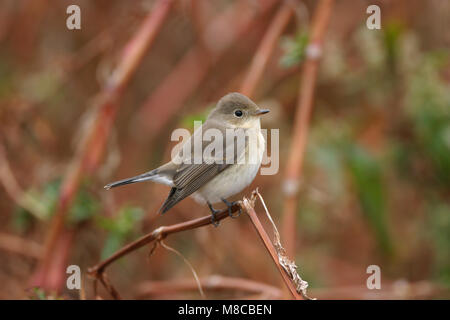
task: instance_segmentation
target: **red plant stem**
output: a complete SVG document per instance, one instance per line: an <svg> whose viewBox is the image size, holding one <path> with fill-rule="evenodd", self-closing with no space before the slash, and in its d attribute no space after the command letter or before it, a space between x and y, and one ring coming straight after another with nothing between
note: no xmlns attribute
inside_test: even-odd
<svg viewBox="0 0 450 320"><path fill-rule="evenodd" d="M200 46L202 46L206 51L207 47L204 41L204 37L202 37L205 29L206 23L206 15L211 12L210 7L208 7L212 4L204 0L189 0L190 14L195 33L196 40Z"/></svg>
<svg viewBox="0 0 450 320"><path fill-rule="evenodd" d="M249 69L241 87L241 93L250 97L252 97L257 86L263 74L265 68L274 50L278 40L289 21L293 13L293 9L291 5L288 1L285 1L276 14L271 23L258 48L256 53L253 58Z"/></svg>
<svg viewBox="0 0 450 320"><path fill-rule="evenodd" d="M279 288L263 283L241 278L226 277L217 275L213 275L206 278L199 279L203 290L214 291L232 291L263 294L268 298L275 299L281 297L282 292ZM151 296L158 296L198 290L197 282L193 279L177 279L179 280L161 281L151 281L140 284L137 289L139 298Z"/></svg>
<svg viewBox="0 0 450 320"><path fill-rule="evenodd" d="M220 59L235 41L243 36L258 20L257 18L264 16L275 4L278 0L260 0L257 14L243 15L242 12L247 12L246 8L249 5L244 1L235 2L232 7L213 19L204 30L206 31L229 32L231 37L223 37L217 36L215 39L214 48L209 48L205 51L205 46L212 41L203 34L203 38L196 47L191 48L170 73L158 86L145 101L138 114L137 118L139 125L139 131L141 135L143 131L148 135L155 136L168 122L173 114L177 112L188 98L198 87L204 79L210 70ZM226 28L233 28L232 32L222 30Z"/></svg>
<svg viewBox="0 0 450 320"><path fill-rule="evenodd" d="M317 6L313 19L309 44L307 48L307 57L303 69L299 91L299 95L289 156L285 175L284 188L285 195L282 231L285 242L287 255L292 257L295 255L296 223L296 212L298 201L298 188L301 181L301 174L303 166L305 150L313 102L320 56L322 52L322 44L326 29L328 25L334 0L321 0Z"/></svg>
<svg viewBox="0 0 450 320"><path fill-rule="evenodd" d="M119 106L118 101L124 89L135 72L144 55L155 39L173 4L173 0L159 0L144 21L140 28L124 49L120 62L112 76L107 83L100 95L98 112L95 116L95 120L87 133L87 139L83 140L80 150L73 160L63 180L56 211L51 222L45 245L43 258L33 280L34 284L46 288L59 290L61 283L47 282L47 277L54 259L54 255L58 253L55 249L63 230L65 218L78 189L84 173L95 171L104 152L105 145Z"/></svg>
<svg viewBox="0 0 450 320"><path fill-rule="evenodd" d="M63 230L55 247L55 252L58 252L58 254L54 255L54 259L50 265L46 279L46 283L48 286L48 288L56 289L60 287L62 282L64 284L66 277L65 271L67 267L67 261L69 257L71 251L71 245L75 235L76 230Z"/></svg>

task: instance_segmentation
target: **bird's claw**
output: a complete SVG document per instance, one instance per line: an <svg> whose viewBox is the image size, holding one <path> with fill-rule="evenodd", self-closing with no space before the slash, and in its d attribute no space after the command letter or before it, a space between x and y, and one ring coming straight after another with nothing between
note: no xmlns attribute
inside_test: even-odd
<svg viewBox="0 0 450 320"><path fill-rule="evenodd" d="M211 223L214 227L218 227L220 223L219 222L216 218L216 212L215 212L211 214Z"/></svg>
<svg viewBox="0 0 450 320"><path fill-rule="evenodd" d="M223 198L221 200L227 205L228 211L229 216L234 219L240 216L242 212L242 209L238 202L239 201L230 202ZM234 215L233 216L232 208L234 205L238 205L239 207L238 213Z"/></svg>
<svg viewBox="0 0 450 320"><path fill-rule="evenodd" d="M242 209L238 201L230 202L228 201L224 198L220 199L227 205L228 215L232 218L234 219L240 216L242 212ZM219 222L216 217L216 216L220 211L221 210L216 210L212 207L211 203L207 202L208 206L211 212L211 223L214 227L218 227L219 226ZM239 207L238 213L233 215L232 209L234 205L238 205Z"/></svg>
<svg viewBox="0 0 450 320"><path fill-rule="evenodd" d="M220 212L219 210L215 210L209 202L208 201L208 206L211 212L211 223L214 227L218 227L219 226L219 222L216 218L216 214Z"/></svg>

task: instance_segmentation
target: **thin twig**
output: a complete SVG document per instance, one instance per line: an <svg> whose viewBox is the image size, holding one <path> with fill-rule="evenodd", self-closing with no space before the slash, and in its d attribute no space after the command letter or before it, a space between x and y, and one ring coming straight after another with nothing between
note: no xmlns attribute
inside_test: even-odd
<svg viewBox="0 0 450 320"><path fill-rule="evenodd" d="M79 291L79 299L82 300L86 300L86 292L85 288L86 282L86 276L83 274L81 278L81 287Z"/></svg>
<svg viewBox="0 0 450 320"><path fill-rule="evenodd" d="M118 300L122 299L121 298L119 294L115 288L114 288L110 282L108 277L107 277L106 273L102 273L98 279L103 285L107 291L111 294L114 299Z"/></svg>
<svg viewBox="0 0 450 320"><path fill-rule="evenodd" d="M296 222L296 211L298 198L297 196L301 179L301 175L308 132L309 125L313 104L319 61L322 54L322 45L326 29L328 25L334 0L321 0L318 5L313 19L309 44L306 50L306 61L303 67L303 71L299 91L298 104L294 122L294 127L291 141L290 154L288 159L283 190L285 199L284 203L283 222L282 228L285 239L285 246L288 255L293 256L295 252L295 242L296 234L295 230Z"/></svg>
<svg viewBox="0 0 450 320"><path fill-rule="evenodd" d="M142 137L142 132L146 132L146 137L156 135L168 122L171 118L183 105L188 98L203 81L212 67L217 64L227 51L239 38L243 38L250 29L266 15L278 0L259 0L258 5L258 10L249 9L249 4L245 1L236 1L223 12L214 18L204 29L201 41L187 52L167 76L149 96L141 107L135 119L138 124L137 130ZM213 45L207 45L211 43L212 35L219 34L226 31L230 36L214 37ZM189 75L189 81L186 81L186 75ZM164 104L164 108L159 107Z"/></svg>
<svg viewBox="0 0 450 320"><path fill-rule="evenodd" d="M210 215L184 222L169 226L162 226L145 235L131 243L125 246L103 261L93 267L88 269L88 272L90 276L94 277L94 289L97 284L97 280L99 280L111 294L113 297L117 296L115 291L112 285L106 286L102 279L106 268L113 262L129 253L146 245L154 241L158 241L167 237L168 235L209 225L211 224L211 216ZM229 215L228 209L225 209L216 214L216 220L219 221L228 217ZM238 211L240 207L239 204L235 204L232 208L232 213Z"/></svg>
<svg viewBox="0 0 450 320"><path fill-rule="evenodd" d="M244 80L240 92L250 97L253 96L255 89L263 74L265 68L276 46L278 39L287 25L293 13L292 5L289 1L285 1L280 8L273 19L258 48L256 53L253 58L245 79Z"/></svg>
<svg viewBox="0 0 450 320"><path fill-rule="evenodd" d="M194 277L201 297L205 299L206 297L202 288L202 286L198 276L195 270L192 265L180 252L173 248L167 245L162 241L164 240L160 240L159 242L161 246L177 255L181 258L182 258L185 263L190 269Z"/></svg>
<svg viewBox="0 0 450 320"><path fill-rule="evenodd" d="M250 199L244 198L242 203L244 208L246 212L249 216L258 234L270 255L276 266L286 286L289 290L293 298L297 299L302 299L302 297L297 291L297 289L292 279L288 275L283 267L280 263L277 251L261 223L254 209L254 202L255 198L253 197Z"/></svg>

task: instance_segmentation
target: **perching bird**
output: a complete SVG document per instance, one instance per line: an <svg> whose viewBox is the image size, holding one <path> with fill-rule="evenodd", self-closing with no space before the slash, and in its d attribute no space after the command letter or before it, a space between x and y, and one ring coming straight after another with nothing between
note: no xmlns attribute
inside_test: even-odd
<svg viewBox="0 0 450 320"><path fill-rule="evenodd" d="M167 185L172 187L159 212L164 213L186 197L191 195L200 203L207 203L211 211L213 224L218 225L214 215L220 210L215 210L211 205L223 201L228 207L230 216L232 216L231 206L235 205L226 199L240 192L253 181L260 167L265 147L265 141L261 131L260 116L270 111L266 109L261 109L252 101L244 95L237 93L231 93L224 96L210 113L203 125L195 131L175 157L169 162L155 169L140 175L108 184L104 187L108 189L122 185L145 181L152 181ZM222 147L211 151L212 142L217 142L216 147ZM210 136L221 137L221 141L214 141ZM246 134L248 138L239 140L240 134ZM231 134L235 134L237 138L227 139Z"/></svg>

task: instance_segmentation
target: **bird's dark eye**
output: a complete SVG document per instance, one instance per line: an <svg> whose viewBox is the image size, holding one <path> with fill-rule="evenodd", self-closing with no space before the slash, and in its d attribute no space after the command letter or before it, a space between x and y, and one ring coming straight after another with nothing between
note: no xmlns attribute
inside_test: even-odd
<svg viewBox="0 0 450 320"><path fill-rule="evenodd" d="M235 116L240 117L242 117L243 113L241 110L237 110L234 112Z"/></svg>

